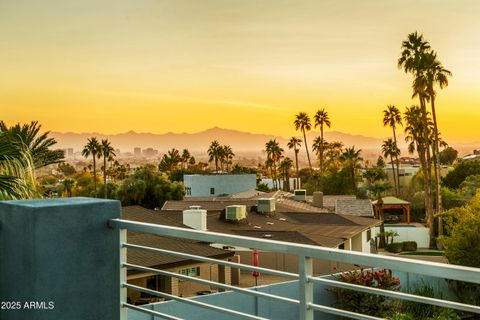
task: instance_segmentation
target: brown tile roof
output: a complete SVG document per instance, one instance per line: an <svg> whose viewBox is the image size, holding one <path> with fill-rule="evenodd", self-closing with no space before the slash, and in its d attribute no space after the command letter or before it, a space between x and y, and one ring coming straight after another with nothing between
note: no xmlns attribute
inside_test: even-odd
<svg viewBox="0 0 480 320"><path fill-rule="evenodd" d="M212 247L207 244L189 240L176 238L166 237L145 233L127 231L127 238L128 243L174 251L206 257L222 259L232 256L235 253L225 250L218 249ZM127 258L129 263L158 268L166 268L175 265L190 264L192 260L171 256L158 254L141 250L127 249ZM122 219L131 220L149 223L153 223L172 226L184 227L180 220L171 218L170 216L163 214L159 211L150 210L137 206L122 207Z"/></svg>

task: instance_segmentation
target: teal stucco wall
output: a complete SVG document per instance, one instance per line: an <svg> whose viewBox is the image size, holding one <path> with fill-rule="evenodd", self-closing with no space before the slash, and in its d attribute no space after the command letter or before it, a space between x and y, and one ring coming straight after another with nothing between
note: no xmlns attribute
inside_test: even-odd
<svg viewBox="0 0 480 320"><path fill-rule="evenodd" d="M0 319L5 320L30 319L40 320L53 319L85 320L92 319L118 320L120 312L119 305L119 231L108 227L107 223L110 218L120 218L120 205L119 201L84 198L9 201L0 201L0 302Z"/></svg>

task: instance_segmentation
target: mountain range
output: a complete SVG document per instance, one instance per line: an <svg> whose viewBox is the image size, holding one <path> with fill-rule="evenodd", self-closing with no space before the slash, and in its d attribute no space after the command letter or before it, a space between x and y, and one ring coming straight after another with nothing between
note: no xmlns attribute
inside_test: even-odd
<svg viewBox="0 0 480 320"><path fill-rule="evenodd" d="M76 151L81 150L86 143L88 138L94 136L100 139L106 139L110 140L113 146L121 150L121 152L133 152L134 147L139 147L143 149L150 147L158 150L162 153L173 148L182 149L186 148L195 153L205 153L212 141L217 140L222 144L231 146L234 152L259 152L265 148L265 143L271 139L276 139L284 149L287 149L286 145L289 139L279 136L264 134L259 134L215 127L195 133L167 133L163 134L141 133L131 131L124 133L116 134L57 132L51 132L49 135L57 140L59 148L72 148ZM333 131L324 133L324 138L328 141L340 141L346 146L352 146L363 149L379 149L382 143L381 139ZM320 134L317 132L309 132L306 136L310 147L314 138ZM303 138L299 131L297 136Z"/></svg>

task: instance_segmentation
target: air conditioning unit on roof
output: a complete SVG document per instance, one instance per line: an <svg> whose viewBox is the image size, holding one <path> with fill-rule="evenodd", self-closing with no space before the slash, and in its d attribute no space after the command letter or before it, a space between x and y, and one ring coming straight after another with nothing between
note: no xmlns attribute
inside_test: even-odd
<svg viewBox="0 0 480 320"><path fill-rule="evenodd" d="M275 212L276 209L275 204L275 198L259 198L257 202L257 212L260 213L270 213Z"/></svg>

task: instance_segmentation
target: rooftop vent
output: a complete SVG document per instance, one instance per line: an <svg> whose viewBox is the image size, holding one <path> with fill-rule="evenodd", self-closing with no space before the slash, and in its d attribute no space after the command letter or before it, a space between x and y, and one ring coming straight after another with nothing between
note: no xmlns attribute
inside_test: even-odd
<svg viewBox="0 0 480 320"><path fill-rule="evenodd" d="M189 210L190 209L196 210L201 209L201 206L197 205L193 205L189 206Z"/></svg>
<svg viewBox="0 0 480 320"><path fill-rule="evenodd" d="M207 230L207 210L201 209L192 209L192 208L183 211L183 224L191 228L198 230Z"/></svg>
<svg viewBox="0 0 480 320"><path fill-rule="evenodd" d="M265 238L272 238L272 235L270 234L266 234L262 236Z"/></svg>

